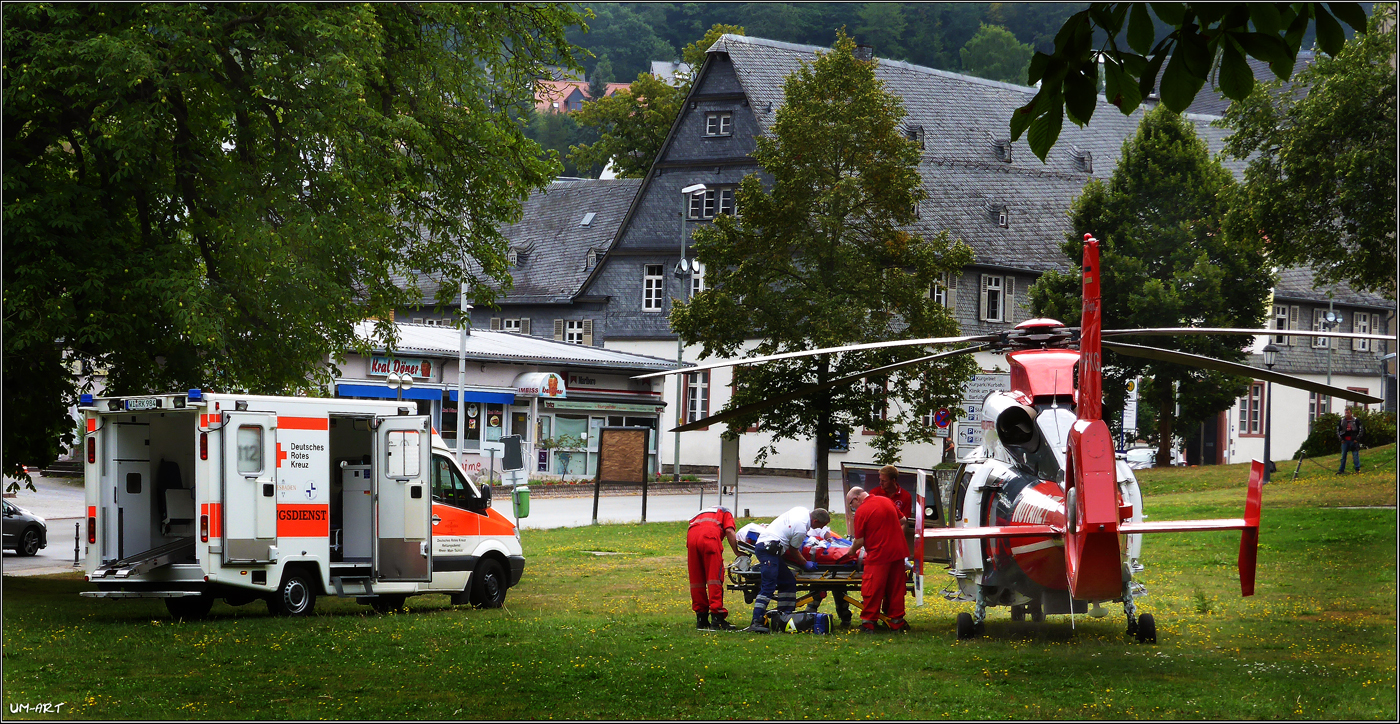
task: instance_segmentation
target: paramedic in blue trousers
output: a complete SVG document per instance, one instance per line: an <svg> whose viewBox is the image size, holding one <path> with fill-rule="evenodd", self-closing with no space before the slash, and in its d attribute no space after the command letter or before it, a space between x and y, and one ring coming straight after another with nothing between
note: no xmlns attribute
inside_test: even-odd
<svg viewBox="0 0 1400 724"><path fill-rule="evenodd" d="M759 561L760 587L755 599L751 625L743 630L754 633L769 633L764 623L764 616L770 602L776 599L776 610L791 613L796 607L796 578L783 562L785 557L809 572L817 570L817 563L806 560L801 551L809 529L826 527L831 522L828 512L820 508L810 511L802 507L795 507L773 520L755 542L755 554Z"/></svg>
<svg viewBox="0 0 1400 724"><path fill-rule="evenodd" d="M837 614L840 619L842 628L849 627L852 617L852 613L849 603L846 599L848 592L847 587L843 586L833 590ZM819 611L820 606L827 596L827 592L823 590L815 590L811 592L812 600L806 607L806 612L815 613ZM839 537L827 527L809 530L808 536L819 541L833 539Z"/></svg>
<svg viewBox="0 0 1400 724"><path fill-rule="evenodd" d="M727 611L723 604L723 552L722 541L727 540L736 557L741 554L735 532L736 522L731 512L726 507L713 507L702 510L690 520L687 537L688 571L693 609L699 630L736 630L734 626L727 622Z"/></svg>

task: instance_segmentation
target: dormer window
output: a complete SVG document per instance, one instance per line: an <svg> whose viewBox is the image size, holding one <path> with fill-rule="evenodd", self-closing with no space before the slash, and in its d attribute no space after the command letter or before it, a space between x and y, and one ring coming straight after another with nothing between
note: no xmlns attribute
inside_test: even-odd
<svg viewBox="0 0 1400 724"><path fill-rule="evenodd" d="M1012 163L1012 144L1010 138L998 138L989 134L993 150L997 160L1007 163Z"/></svg>
<svg viewBox="0 0 1400 724"><path fill-rule="evenodd" d="M705 114L706 122L706 136L713 137L728 136L732 135L732 113L728 112L710 112Z"/></svg>
<svg viewBox="0 0 1400 724"><path fill-rule="evenodd" d="M998 209L997 216L997 224L1002 228L1009 228L1009 208L1003 206Z"/></svg>
<svg viewBox="0 0 1400 724"><path fill-rule="evenodd" d="M1093 174L1092 153L1088 151L1080 149L1075 146L1070 146L1070 153L1074 166L1078 171Z"/></svg>
<svg viewBox="0 0 1400 724"><path fill-rule="evenodd" d="M905 128L905 134L907 139L916 142L921 150L925 149L924 128L922 125L910 125Z"/></svg>
<svg viewBox="0 0 1400 724"><path fill-rule="evenodd" d="M508 265L512 267L518 266L519 260L519 256L518 251L514 249L510 249L507 254Z"/></svg>
<svg viewBox="0 0 1400 724"><path fill-rule="evenodd" d="M586 255L585 269L592 269L597 265L598 257L598 252L594 249L589 249Z"/></svg>

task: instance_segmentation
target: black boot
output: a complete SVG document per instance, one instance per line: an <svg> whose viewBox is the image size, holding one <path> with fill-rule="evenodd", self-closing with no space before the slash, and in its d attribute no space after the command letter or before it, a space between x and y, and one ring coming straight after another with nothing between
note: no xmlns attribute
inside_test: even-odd
<svg viewBox="0 0 1400 724"><path fill-rule="evenodd" d="M709 630L710 628L709 616L708 612L696 612L696 628L699 630Z"/></svg>
<svg viewBox="0 0 1400 724"><path fill-rule="evenodd" d="M738 629L727 621L727 614L717 613L711 615L711 628L718 631L733 631Z"/></svg>

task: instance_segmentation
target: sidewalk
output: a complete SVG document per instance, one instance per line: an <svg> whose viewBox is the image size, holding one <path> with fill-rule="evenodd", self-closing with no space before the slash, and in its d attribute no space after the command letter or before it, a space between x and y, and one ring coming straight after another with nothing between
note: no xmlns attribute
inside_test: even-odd
<svg viewBox="0 0 1400 724"><path fill-rule="evenodd" d="M22 557L6 549L0 562L0 571L5 575L40 575L81 571L81 566L73 566L74 526L79 525L79 536L84 518L85 493L82 478L46 477L35 473L33 479L37 491L30 491L22 485L13 497L6 497L14 504L46 519L47 531L47 546L32 557ZM14 480L6 476L5 483L7 487Z"/></svg>

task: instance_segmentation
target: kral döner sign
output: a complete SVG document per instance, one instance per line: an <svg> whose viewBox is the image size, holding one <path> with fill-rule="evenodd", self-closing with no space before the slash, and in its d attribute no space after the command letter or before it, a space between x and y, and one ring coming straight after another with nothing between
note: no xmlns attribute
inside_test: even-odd
<svg viewBox="0 0 1400 724"><path fill-rule="evenodd" d="M432 361L416 358L398 358L392 359L385 357L375 356L370 359L369 375L385 376L391 373L402 375L406 374L416 378L430 379L432 374Z"/></svg>

